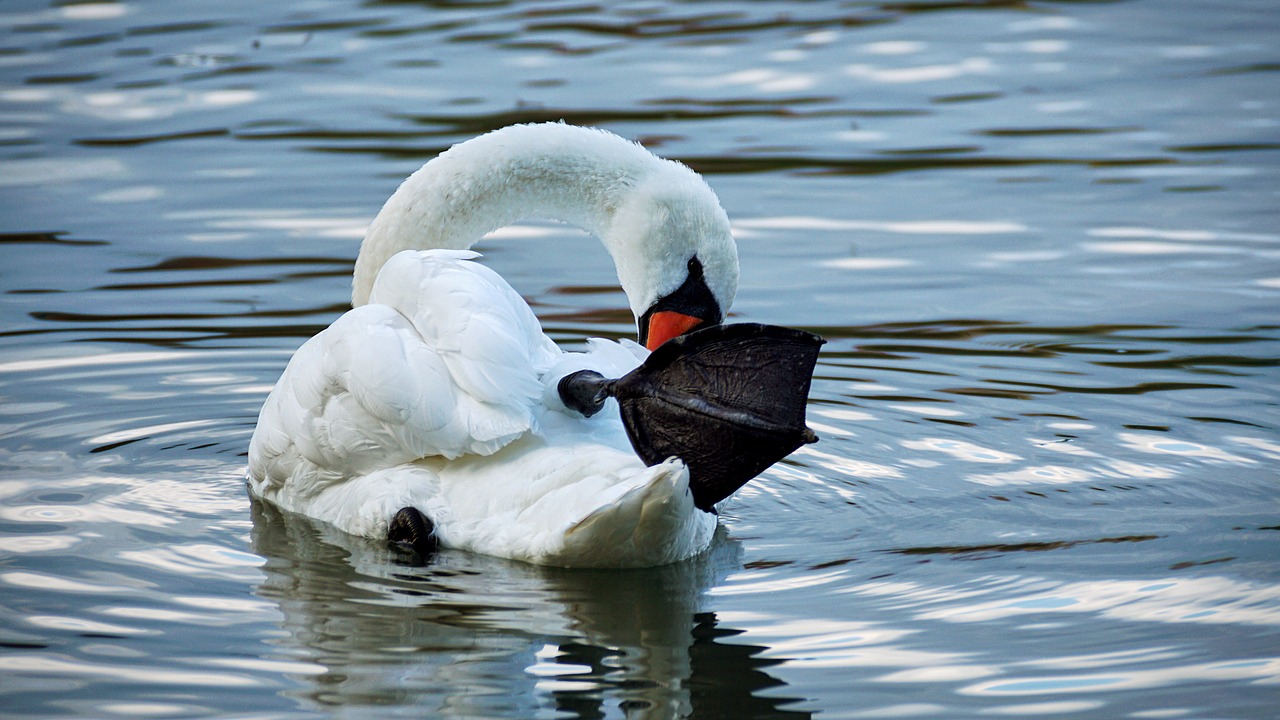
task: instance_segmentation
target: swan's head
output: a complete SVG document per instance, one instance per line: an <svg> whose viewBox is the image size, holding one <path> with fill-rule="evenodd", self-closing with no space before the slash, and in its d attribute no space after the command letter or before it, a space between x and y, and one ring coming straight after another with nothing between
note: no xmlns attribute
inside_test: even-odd
<svg viewBox="0 0 1280 720"><path fill-rule="evenodd" d="M681 164L662 160L663 169L637 182L614 213L606 244L612 251L620 282L627 295L636 321L640 342L651 350L673 338L700 327L722 323L736 293L739 267L735 243L726 214L712 190L696 173Z"/></svg>

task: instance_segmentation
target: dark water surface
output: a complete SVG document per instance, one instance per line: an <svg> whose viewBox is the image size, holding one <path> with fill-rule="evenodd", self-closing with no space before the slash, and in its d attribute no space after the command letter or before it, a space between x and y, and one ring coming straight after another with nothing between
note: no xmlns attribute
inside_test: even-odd
<svg viewBox="0 0 1280 720"><path fill-rule="evenodd" d="M183 717L832 718L899 717L1271 718L1280 704L1280 14L1273 0L1085 2L229 2L48 3L7 0L0 7L0 708L5 717ZM295 347L346 308L350 270L364 226L403 177L450 144L510 122L552 119L603 126L703 171L735 221L744 272L735 318L805 327L827 336L809 414L823 441L792 456L724 505L720 540L705 558L638 572L559 572L451 551L427 568L403 567L381 546L251 504L243 484L245 453L259 406ZM634 331L607 256L590 237L538 223L507 230L480 247L565 345Z"/></svg>

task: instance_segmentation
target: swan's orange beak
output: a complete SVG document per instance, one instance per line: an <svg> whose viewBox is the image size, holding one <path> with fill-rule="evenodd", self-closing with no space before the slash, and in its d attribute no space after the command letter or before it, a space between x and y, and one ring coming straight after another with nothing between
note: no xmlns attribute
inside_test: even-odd
<svg viewBox="0 0 1280 720"><path fill-rule="evenodd" d="M660 311L652 314L649 323L646 345L651 352L667 341L690 331L703 323L703 319L673 311Z"/></svg>

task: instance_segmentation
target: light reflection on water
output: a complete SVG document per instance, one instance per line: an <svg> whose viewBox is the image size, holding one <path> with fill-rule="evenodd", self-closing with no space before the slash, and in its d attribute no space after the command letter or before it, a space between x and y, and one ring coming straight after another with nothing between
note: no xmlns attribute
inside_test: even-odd
<svg viewBox="0 0 1280 720"><path fill-rule="evenodd" d="M1270 717L1280 676L1276 484L1280 235L1276 235L1276 17L1268 3L674 3L604 5L547 3L31 3L0 8L0 541L0 702L13 717L913 717L917 716ZM608 127L705 172L732 216L744 266L735 318L807 327L827 337L808 413L823 442L803 449L726 503L714 551L680 566L622 573L554 571L450 552L428 567L405 567L384 548L250 503L243 486L244 455L257 410L293 349L344 311L356 242L379 205L404 176L451 143L510 122L562 119ZM566 345L635 332L606 256L593 240L555 225L528 223L493 234L479 249L528 298L554 339Z"/></svg>

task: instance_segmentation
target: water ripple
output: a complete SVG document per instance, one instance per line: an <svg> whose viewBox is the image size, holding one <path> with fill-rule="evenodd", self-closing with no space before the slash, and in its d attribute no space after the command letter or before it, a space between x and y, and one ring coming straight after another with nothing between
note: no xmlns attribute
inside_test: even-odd
<svg viewBox="0 0 1280 720"><path fill-rule="evenodd" d="M97 664L53 654L26 653L19 656L0 656L0 667L15 676L92 676L120 682L149 685L205 687L251 687L261 682L246 674L217 673L204 671L160 668L150 664L128 664L116 662L109 664Z"/></svg>
<svg viewBox="0 0 1280 720"><path fill-rule="evenodd" d="M987 578L970 588L952 590L897 583L874 583L852 591L859 594L891 596L913 608L921 619L955 622L986 622L1019 616L1064 613L1089 613L1112 619L1142 622L1211 624L1240 624L1262 626L1280 625L1280 585L1241 581L1226 577L1196 577L1192 578L1113 579L1066 583L1030 578ZM979 602L981 596L997 592L1007 597Z"/></svg>
<svg viewBox="0 0 1280 720"><path fill-rule="evenodd" d="M1195 664L1144 670L1131 669L1117 673L1077 674L1065 676L1016 677L974 684L960 690L963 694L1009 696L1016 696L1146 689L1193 681L1234 681L1243 680L1270 685L1280 682L1280 656L1224 662Z"/></svg>
<svg viewBox="0 0 1280 720"><path fill-rule="evenodd" d="M205 576L232 579L255 579L259 574L248 569L259 567L263 561L260 557L240 551L208 544L193 544L189 545L121 552L117 555L120 559L146 566L149 570L157 570L185 577ZM221 603L226 604L227 600L222 598Z"/></svg>

